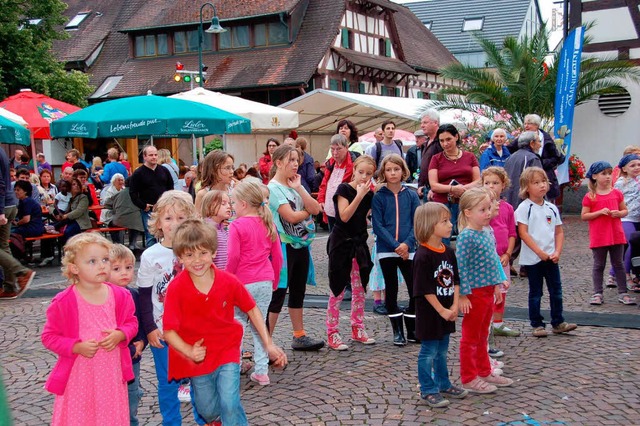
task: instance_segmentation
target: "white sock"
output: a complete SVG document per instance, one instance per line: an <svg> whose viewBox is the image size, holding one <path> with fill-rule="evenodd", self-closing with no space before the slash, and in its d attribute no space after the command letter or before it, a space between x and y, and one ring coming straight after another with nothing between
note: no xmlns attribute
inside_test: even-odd
<svg viewBox="0 0 640 426"><path fill-rule="evenodd" d="M501 321L499 322L493 322L493 327L496 328L500 328L503 324L503 322Z"/></svg>

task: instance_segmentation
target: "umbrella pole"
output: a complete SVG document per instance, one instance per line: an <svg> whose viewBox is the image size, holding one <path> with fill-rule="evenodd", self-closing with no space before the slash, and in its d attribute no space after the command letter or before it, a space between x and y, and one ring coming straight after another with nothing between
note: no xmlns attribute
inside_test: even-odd
<svg viewBox="0 0 640 426"><path fill-rule="evenodd" d="M197 165L198 164L197 151L197 142L196 138L194 134L192 134L192 161L193 165Z"/></svg>
<svg viewBox="0 0 640 426"><path fill-rule="evenodd" d="M33 133L33 131L30 132L31 144L31 149L32 159L34 167L34 172L37 173L37 163L35 141Z"/></svg>

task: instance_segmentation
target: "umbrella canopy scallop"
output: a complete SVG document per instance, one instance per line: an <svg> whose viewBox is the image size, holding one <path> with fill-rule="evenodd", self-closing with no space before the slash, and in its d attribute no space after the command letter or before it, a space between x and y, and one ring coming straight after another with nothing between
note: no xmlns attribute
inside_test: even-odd
<svg viewBox="0 0 640 426"><path fill-rule="evenodd" d="M214 134L237 133L251 133L250 121L240 116L209 106L189 101L152 95L123 98L95 104L51 123L51 133L53 137L74 137L97 138L147 136L172 137L204 136Z"/></svg>
<svg viewBox="0 0 640 426"><path fill-rule="evenodd" d="M14 144L18 144L26 146L29 146L31 142L29 130L17 123L2 116L0 116L0 142Z"/></svg>

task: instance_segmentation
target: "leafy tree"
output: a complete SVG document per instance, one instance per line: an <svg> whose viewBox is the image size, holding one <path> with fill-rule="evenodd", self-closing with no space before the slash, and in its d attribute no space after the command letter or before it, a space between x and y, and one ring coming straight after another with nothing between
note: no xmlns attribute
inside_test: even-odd
<svg viewBox="0 0 640 426"><path fill-rule="evenodd" d="M439 93L445 95L445 101L438 102L440 107L465 109L487 115L487 106L494 114L504 111L510 115L509 123L511 128L523 128L525 114L535 113L543 117L543 125L550 126L553 120L557 71L557 66L560 62L560 49L554 52L552 61L548 62L548 32L543 25L535 35L520 40L510 36L505 38L502 49L489 40L479 37L477 39L486 55L488 64L486 69L480 69L457 63L448 66L441 70L442 76L463 82L465 86L442 89ZM620 92L622 80L640 81L640 70L631 61L617 60L604 60L583 57L581 61L581 69L576 101L577 106L599 95ZM585 36L585 46L591 41L590 37Z"/></svg>
<svg viewBox="0 0 640 426"><path fill-rule="evenodd" d="M16 93L22 88L30 88L35 91L78 106L86 106L86 99L93 91L87 76L78 72L67 72L62 64L57 61L52 52L52 41L66 38L66 33L61 29L66 20L62 13L68 5L59 0L2 0L0 8L0 76L0 99Z"/></svg>

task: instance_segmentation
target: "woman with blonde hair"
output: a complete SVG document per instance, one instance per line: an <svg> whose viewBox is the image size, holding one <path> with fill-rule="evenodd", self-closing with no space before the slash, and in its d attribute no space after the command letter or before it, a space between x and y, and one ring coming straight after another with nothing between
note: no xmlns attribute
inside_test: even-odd
<svg viewBox="0 0 640 426"><path fill-rule="evenodd" d="M173 181L175 191L176 190L182 190L182 187L179 182L179 169L177 165L173 162L171 156L171 152L167 149L163 148L158 150L158 165L160 165L167 169Z"/></svg>

